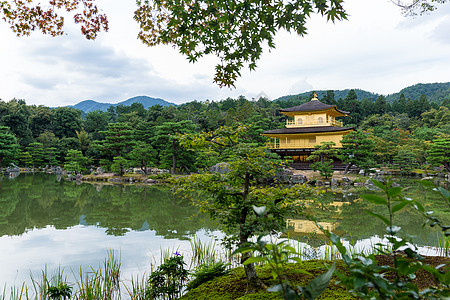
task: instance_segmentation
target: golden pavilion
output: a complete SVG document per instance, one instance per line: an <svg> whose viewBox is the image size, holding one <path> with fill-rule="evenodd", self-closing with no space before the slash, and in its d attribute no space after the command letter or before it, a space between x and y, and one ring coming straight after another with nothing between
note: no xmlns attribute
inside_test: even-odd
<svg viewBox="0 0 450 300"><path fill-rule="evenodd" d="M343 136L355 130L354 127L344 127L341 121L336 120L337 117L348 116L349 112L339 110L336 106L323 103L319 101L315 93L314 97L308 102L301 105L280 110L281 113L293 119L287 119L285 128L265 131L262 135L272 138L270 145L271 151L277 153L282 157L289 156L293 159L293 167L298 168L304 168L309 166L310 162L307 161L307 157L315 150L315 145L319 145L323 142L334 142L336 148L341 148L340 142ZM340 165L337 161L335 166Z"/></svg>

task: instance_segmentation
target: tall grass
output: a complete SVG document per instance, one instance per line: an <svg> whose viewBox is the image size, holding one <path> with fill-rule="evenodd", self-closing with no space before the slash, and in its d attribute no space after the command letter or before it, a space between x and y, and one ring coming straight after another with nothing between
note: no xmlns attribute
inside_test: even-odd
<svg viewBox="0 0 450 300"><path fill-rule="evenodd" d="M80 267L79 278L77 281L78 290L76 294L77 299L89 300L106 299L120 299L120 270L121 264L118 259L117 259L113 250L108 250L108 256L103 263L103 267L101 266L97 269L90 267L90 271L84 273Z"/></svg>
<svg viewBox="0 0 450 300"><path fill-rule="evenodd" d="M445 235L445 234L442 230L441 235L440 237L438 234L438 251L439 255L448 257L449 255L450 257L450 237Z"/></svg>

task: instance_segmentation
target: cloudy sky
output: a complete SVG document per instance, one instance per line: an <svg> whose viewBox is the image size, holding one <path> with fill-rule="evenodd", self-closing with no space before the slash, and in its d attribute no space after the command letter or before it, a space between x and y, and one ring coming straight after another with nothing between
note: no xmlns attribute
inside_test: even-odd
<svg viewBox="0 0 450 300"><path fill-rule="evenodd" d="M87 41L81 35L77 27L67 20L66 35L54 38L35 32L29 37L16 38L4 22L0 21L0 99L7 101L13 98L25 99L28 104L54 106L73 105L83 100L92 99L101 102L115 103L140 95L161 98L174 103L181 103L197 100L216 100L243 95L249 99L264 94L271 99L312 90L358 88L381 94L394 93L405 87L419 83L446 82L450 80L450 4L440 6L438 10L428 15L413 18L402 16L400 9L387 0L347 0L344 5L349 15L348 20L332 24L320 16L313 16L308 23L308 35L301 37L281 31L276 38L276 49L264 53L255 71L242 71L242 77L236 82L236 89L220 88L213 83L215 57L207 57L194 64L188 63L186 59L170 46L147 47L137 40L138 26L133 20L133 13L136 7L133 0L110 1L100 0L99 5L110 19L110 30L94 41Z"/></svg>

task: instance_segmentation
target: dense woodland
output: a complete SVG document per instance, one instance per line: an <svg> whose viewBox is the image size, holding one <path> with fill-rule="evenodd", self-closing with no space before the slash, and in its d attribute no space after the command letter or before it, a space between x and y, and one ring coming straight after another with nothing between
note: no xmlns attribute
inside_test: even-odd
<svg viewBox="0 0 450 300"><path fill-rule="evenodd" d="M51 108L44 106L27 105L25 100L0 101L0 164L4 167L12 162L22 167L63 166L70 171L85 171L97 166L121 172L128 167L140 167L144 170L155 167L169 169L174 173L194 172L214 163L194 151L183 149L178 145L177 134L210 131L224 125L231 125L237 122L252 125L249 133L254 143L263 144L268 140L259 134L266 130L284 127L287 117L279 113L279 109L299 105L311 99L311 94L272 101L262 98L251 101L242 96L237 99L230 98L220 101L191 102L176 106L163 107L158 105L145 109L142 104L135 103L130 106L110 107L106 112L96 111L85 114L81 111L67 107ZM364 132L370 148L364 159L372 166L382 165L406 169L427 165L436 166L448 166L450 127L450 99L430 103L424 94L415 99L407 98L402 94L390 104L384 97L358 99L356 91L350 90L344 98L335 99L334 91L329 90L319 99L324 103L335 104L341 109L350 112L350 117L343 118L344 126L355 126L359 132Z"/></svg>

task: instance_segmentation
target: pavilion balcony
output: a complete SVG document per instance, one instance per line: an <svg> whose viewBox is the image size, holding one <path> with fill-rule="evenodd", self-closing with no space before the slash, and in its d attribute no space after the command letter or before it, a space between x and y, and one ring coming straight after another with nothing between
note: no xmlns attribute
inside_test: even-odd
<svg viewBox="0 0 450 300"><path fill-rule="evenodd" d="M329 120L328 122L324 122L312 121L313 122L304 121L300 124L295 122L294 120L287 120L286 123L286 128L308 127L315 126L330 126L343 127L343 122L334 120Z"/></svg>

